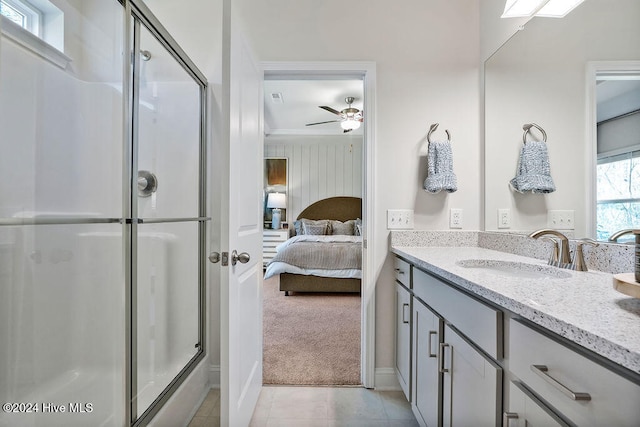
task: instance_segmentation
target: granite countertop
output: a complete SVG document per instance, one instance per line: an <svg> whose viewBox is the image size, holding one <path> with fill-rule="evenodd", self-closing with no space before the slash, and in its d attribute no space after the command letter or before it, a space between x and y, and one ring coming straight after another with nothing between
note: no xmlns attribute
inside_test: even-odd
<svg viewBox="0 0 640 427"><path fill-rule="evenodd" d="M612 274L595 271L582 272L560 269L555 270L568 273L569 277L562 278L548 277L518 277L481 268L468 268L457 265L458 261L469 259L485 259L529 263L548 269L546 262L541 260L479 247L414 247L392 246L391 251L424 270L439 276L480 297L521 316L630 370L640 374L640 299L629 297L613 289Z"/></svg>

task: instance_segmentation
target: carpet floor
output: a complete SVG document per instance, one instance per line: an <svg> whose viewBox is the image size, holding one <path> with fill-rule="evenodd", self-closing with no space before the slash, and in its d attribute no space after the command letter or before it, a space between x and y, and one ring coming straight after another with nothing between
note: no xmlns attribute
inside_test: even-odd
<svg viewBox="0 0 640 427"><path fill-rule="evenodd" d="M288 297L278 290L279 282L277 276L264 281L263 324L264 329L263 384L304 385L360 385L360 294L291 293Z"/></svg>

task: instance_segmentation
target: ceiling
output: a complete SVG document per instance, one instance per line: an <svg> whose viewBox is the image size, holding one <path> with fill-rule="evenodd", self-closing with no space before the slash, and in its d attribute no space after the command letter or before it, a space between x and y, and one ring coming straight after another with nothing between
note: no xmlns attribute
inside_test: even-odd
<svg viewBox="0 0 640 427"><path fill-rule="evenodd" d="M312 126L304 126L308 123L314 123L339 119L338 116L320 108L321 105L331 107L339 111L348 107L345 101L346 97L351 96L355 98L352 107L363 110L363 80L309 80L301 79L291 80L269 79L264 81L264 109L265 135L363 135L363 127L345 134L339 122L323 124ZM274 102L272 94L281 94L281 102ZM366 121L366 110L364 114Z"/></svg>
<svg viewBox="0 0 640 427"><path fill-rule="evenodd" d="M640 109L640 76L635 75L624 78L615 78L598 80L596 88L597 92L597 121L600 122L633 111Z"/></svg>

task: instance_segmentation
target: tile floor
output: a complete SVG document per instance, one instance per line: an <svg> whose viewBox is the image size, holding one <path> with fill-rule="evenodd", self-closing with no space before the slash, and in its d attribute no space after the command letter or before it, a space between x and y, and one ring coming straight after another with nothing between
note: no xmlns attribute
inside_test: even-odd
<svg viewBox="0 0 640 427"><path fill-rule="evenodd" d="M361 427L409 427L418 426L409 404L401 391L377 391L356 387L306 387L264 386L251 422L251 427ZM219 409L220 400L219 391L212 389L188 427L220 426Z"/></svg>

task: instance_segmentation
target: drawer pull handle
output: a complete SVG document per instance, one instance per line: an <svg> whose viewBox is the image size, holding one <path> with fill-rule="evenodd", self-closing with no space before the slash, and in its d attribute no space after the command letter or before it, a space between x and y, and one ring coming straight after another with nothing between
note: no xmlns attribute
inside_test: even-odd
<svg viewBox="0 0 640 427"><path fill-rule="evenodd" d="M503 427L509 427L509 423L511 419L518 419L519 417L517 413L508 412L504 412L503 415Z"/></svg>
<svg viewBox="0 0 640 427"><path fill-rule="evenodd" d="M399 268L395 268L395 270L398 274L403 275L405 274L405 272Z"/></svg>
<svg viewBox="0 0 640 427"><path fill-rule="evenodd" d="M447 368L444 368L444 349L445 347L449 347L450 345L446 343L440 343L439 346L439 361L440 365L439 370L440 373L448 373L451 371Z"/></svg>
<svg viewBox="0 0 640 427"><path fill-rule="evenodd" d="M429 335L428 340L428 357L431 358L437 358L438 356L437 354L433 353L432 352L432 338L435 334L437 337L437 331L429 331L428 334Z"/></svg>
<svg viewBox="0 0 640 427"><path fill-rule="evenodd" d="M409 304L407 303L403 303L402 321L403 323L408 324L409 324L409 322L408 320L404 320L406 319L405 312L406 314L405 308L409 308Z"/></svg>
<svg viewBox="0 0 640 427"><path fill-rule="evenodd" d="M589 393L579 392L575 392L571 390L548 374L548 369L546 365L531 365L531 370L537 374L564 394L573 400L580 401L590 401L591 397Z"/></svg>

